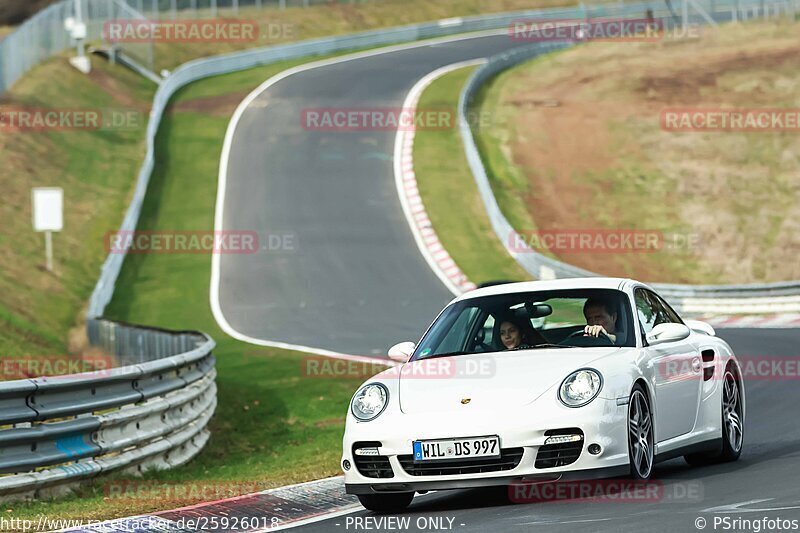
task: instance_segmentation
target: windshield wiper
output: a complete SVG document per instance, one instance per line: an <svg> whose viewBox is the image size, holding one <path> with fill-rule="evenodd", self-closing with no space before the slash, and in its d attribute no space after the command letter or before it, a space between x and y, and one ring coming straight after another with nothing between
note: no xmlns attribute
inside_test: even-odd
<svg viewBox="0 0 800 533"><path fill-rule="evenodd" d="M453 352L449 352L429 355L421 357L416 360L425 360L429 359L445 357L454 356L465 355L474 353L475 352L461 351L455 351Z"/></svg>
<svg viewBox="0 0 800 533"><path fill-rule="evenodd" d="M546 343L544 344L539 344L535 345L531 348L529 349L550 348L572 348L576 347L572 345L554 344L550 343Z"/></svg>

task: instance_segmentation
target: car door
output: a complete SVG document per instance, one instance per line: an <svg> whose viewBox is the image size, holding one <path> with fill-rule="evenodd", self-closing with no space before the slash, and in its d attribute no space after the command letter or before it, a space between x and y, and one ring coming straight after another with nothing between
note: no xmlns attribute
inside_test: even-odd
<svg viewBox="0 0 800 533"><path fill-rule="evenodd" d="M655 375L656 433L658 443L689 433L694 428L702 382L702 362L697 348L690 337L682 340L651 346L645 345L646 357L653 366ZM682 323L677 314L654 293L642 288L635 290L635 301L637 313L644 336L658 324L671 322Z"/></svg>

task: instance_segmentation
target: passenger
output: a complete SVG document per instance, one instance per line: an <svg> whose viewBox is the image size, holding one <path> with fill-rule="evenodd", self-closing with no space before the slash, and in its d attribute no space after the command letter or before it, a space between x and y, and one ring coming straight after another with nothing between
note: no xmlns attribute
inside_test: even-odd
<svg viewBox="0 0 800 533"><path fill-rule="evenodd" d="M584 329L584 336L599 337L601 334L607 337L612 343L616 343L617 338L616 333L616 326L617 314L613 306L609 301L598 298L588 298L584 305L583 311L587 324Z"/></svg>
<svg viewBox="0 0 800 533"><path fill-rule="evenodd" d="M501 341L505 349L510 350L529 349L534 347L539 344L546 344L548 341L525 320L514 317L505 317L501 320L499 333Z"/></svg>

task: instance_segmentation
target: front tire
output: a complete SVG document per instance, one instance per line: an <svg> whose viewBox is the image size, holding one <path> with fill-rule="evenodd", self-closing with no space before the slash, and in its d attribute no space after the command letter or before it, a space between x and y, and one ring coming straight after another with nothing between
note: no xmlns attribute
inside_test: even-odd
<svg viewBox="0 0 800 533"><path fill-rule="evenodd" d="M724 374L723 382L722 413L722 449L719 453L707 454L692 454L685 456L685 460L692 466L704 466L719 463L736 461L740 457L743 447L744 433L743 418L744 406L742 401L741 382L730 368Z"/></svg>
<svg viewBox="0 0 800 533"><path fill-rule="evenodd" d="M646 392L642 386L637 383L632 390L628 406L628 430L630 474L633 479L646 480L651 477L654 461L654 445L653 418Z"/></svg>
<svg viewBox="0 0 800 533"><path fill-rule="evenodd" d="M360 502L365 508L376 513L394 513L403 511L409 506L414 496L414 492L406 492L402 493L370 494L361 494L357 495Z"/></svg>

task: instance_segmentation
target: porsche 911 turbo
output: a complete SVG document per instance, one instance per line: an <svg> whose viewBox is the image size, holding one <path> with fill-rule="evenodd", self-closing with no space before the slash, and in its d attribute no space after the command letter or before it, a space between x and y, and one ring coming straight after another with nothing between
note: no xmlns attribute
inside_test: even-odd
<svg viewBox="0 0 800 533"><path fill-rule="evenodd" d="M392 346L388 355L399 364L369 379L354 393L347 416L342 461L347 493L356 494L365 508L378 512L395 512L409 506L415 493L435 490L627 476L641 481L651 477L655 463L683 455L691 465L736 460L743 450L745 398L741 369L730 346L706 323L684 319L649 286L632 280L598 277L502 284L476 289L458 297L445 307L418 343L406 342Z"/></svg>

